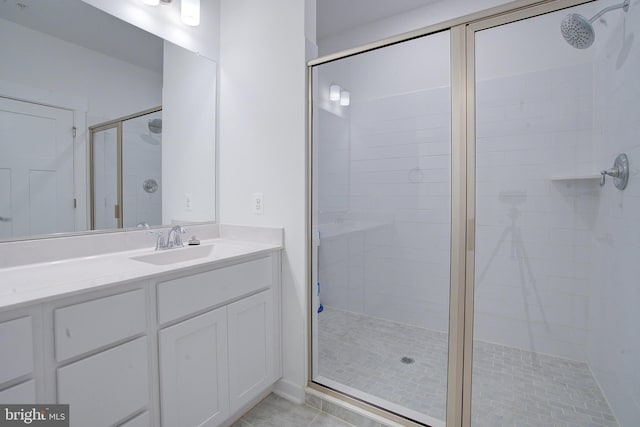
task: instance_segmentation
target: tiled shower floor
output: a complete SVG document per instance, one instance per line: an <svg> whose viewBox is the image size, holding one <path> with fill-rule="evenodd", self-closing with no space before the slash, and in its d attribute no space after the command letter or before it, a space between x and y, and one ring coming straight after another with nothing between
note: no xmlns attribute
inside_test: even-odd
<svg viewBox="0 0 640 427"><path fill-rule="evenodd" d="M409 409L441 420L445 419L447 348L447 334L334 309L327 306L319 316L319 349L318 372L321 376ZM591 373L587 364L483 342L474 342L474 363L472 413L474 427L553 426L560 427L619 426ZM415 361L407 365L400 360L405 356Z"/></svg>

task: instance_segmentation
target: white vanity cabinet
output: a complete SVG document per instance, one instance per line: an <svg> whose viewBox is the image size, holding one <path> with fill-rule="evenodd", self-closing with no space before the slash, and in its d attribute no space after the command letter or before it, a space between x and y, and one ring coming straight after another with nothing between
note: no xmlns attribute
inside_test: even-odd
<svg viewBox="0 0 640 427"><path fill-rule="evenodd" d="M214 427L227 424L265 394L281 375L280 356L280 251L276 248L219 261L170 270L124 282L116 282L63 297L54 297L0 312L0 403L70 404L70 427L150 427L201 426Z"/></svg>
<svg viewBox="0 0 640 427"><path fill-rule="evenodd" d="M159 330L159 355L161 394L161 423L163 427L182 426L217 426L264 394L280 376L280 317L274 314L279 308L279 257L271 256L164 282L158 284L158 318L160 322L188 318Z"/></svg>
<svg viewBox="0 0 640 427"><path fill-rule="evenodd" d="M0 320L0 403L36 403L36 390L35 369L37 357L35 353L33 316L17 313L4 320Z"/></svg>

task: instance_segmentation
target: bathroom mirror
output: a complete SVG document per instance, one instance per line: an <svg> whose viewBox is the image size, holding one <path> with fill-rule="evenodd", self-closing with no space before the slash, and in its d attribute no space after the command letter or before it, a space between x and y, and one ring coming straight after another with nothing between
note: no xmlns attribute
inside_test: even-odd
<svg viewBox="0 0 640 427"><path fill-rule="evenodd" d="M81 232L121 230L136 226L215 221L215 134L216 62L175 45L112 16L80 0L11 0L0 3L0 37L11 42L0 45L3 65L0 69L0 241L55 236ZM101 173L103 181L97 184L94 178Z"/></svg>

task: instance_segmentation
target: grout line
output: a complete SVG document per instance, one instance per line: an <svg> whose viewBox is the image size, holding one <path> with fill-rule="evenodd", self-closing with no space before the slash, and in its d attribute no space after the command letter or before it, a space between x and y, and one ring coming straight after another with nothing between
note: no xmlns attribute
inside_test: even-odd
<svg viewBox="0 0 640 427"><path fill-rule="evenodd" d="M310 422L307 426L308 427L310 427L318 417L320 415L319 411Z"/></svg>

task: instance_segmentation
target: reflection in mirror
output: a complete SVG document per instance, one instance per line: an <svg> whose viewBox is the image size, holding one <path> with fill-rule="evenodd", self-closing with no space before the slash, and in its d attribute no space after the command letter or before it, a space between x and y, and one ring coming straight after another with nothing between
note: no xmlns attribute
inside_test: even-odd
<svg viewBox="0 0 640 427"><path fill-rule="evenodd" d="M89 127L90 137L90 172L91 230L138 227L147 227L162 224L161 153L162 131L162 112L159 107L123 118Z"/></svg>
<svg viewBox="0 0 640 427"><path fill-rule="evenodd" d="M157 225L180 221L198 222L214 220L214 171L215 97L209 96L201 103L181 87L186 80L202 94L215 94L215 62L186 51L179 54L189 58L190 67L179 69L180 75L165 71L182 49L78 0L22 0L18 6L15 2L0 2L0 37L11 42L0 44L3 65L0 69L0 239L15 239L63 233L135 227L140 224ZM202 159L207 176L198 180L162 168L163 156L169 156L176 170L186 170L179 161L195 163ZM184 130L185 115L191 112L189 108L198 110L198 119L208 123ZM185 194L193 194L194 205L185 206ZM174 159L176 152L184 153L184 159Z"/></svg>

